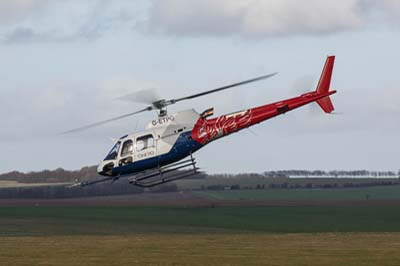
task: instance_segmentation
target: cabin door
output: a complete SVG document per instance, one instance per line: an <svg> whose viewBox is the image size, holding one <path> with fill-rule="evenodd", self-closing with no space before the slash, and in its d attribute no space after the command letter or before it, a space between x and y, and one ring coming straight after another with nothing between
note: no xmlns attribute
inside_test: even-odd
<svg viewBox="0 0 400 266"><path fill-rule="evenodd" d="M122 166L133 162L134 156L133 140L132 139L128 139L123 142L118 163L119 166Z"/></svg>
<svg viewBox="0 0 400 266"><path fill-rule="evenodd" d="M151 134L145 134L147 135L140 136L136 138L135 162L136 161L147 159L153 157L157 155L156 153L157 151L156 142L154 136Z"/></svg>

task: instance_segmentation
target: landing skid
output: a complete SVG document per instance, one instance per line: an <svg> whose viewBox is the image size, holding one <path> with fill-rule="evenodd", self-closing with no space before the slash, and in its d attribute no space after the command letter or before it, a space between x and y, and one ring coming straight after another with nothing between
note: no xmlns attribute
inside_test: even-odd
<svg viewBox="0 0 400 266"><path fill-rule="evenodd" d="M185 160L160 167L147 171L141 172L132 177L128 179L130 184L141 187L145 188L152 187L170 182L198 174L199 168L196 167L196 162L192 155L190 155L190 159Z"/></svg>
<svg viewBox="0 0 400 266"><path fill-rule="evenodd" d="M180 179L192 176L199 173L199 168L196 167L196 162L193 156L191 154L189 159L181 161L160 167L155 168L136 173L132 176L128 178L129 183L136 186L144 188L152 187L174 181ZM87 181L78 183L68 186L69 188L78 187L84 187L92 185L109 181L112 183L125 176L118 176L114 177L107 177L102 179L91 181Z"/></svg>

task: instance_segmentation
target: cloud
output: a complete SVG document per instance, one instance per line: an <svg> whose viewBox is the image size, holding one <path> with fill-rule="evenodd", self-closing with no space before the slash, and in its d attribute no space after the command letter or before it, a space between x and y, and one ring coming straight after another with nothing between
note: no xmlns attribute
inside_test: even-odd
<svg viewBox="0 0 400 266"><path fill-rule="evenodd" d="M24 20L32 16L36 12L46 7L49 2L48 0L4 0L0 2L0 24L9 24L19 22Z"/></svg>
<svg viewBox="0 0 400 266"><path fill-rule="evenodd" d="M389 21L389 23L393 23L398 26L400 21L400 1L396 0L380 0L382 1L378 1L374 2L377 7Z"/></svg>
<svg viewBox="0 0 400 266"><path fill-rule="evenodd" d="M50 38L54 38L52 36L44 33L39 33L35 32L32 28L28 27L18 27L14 29L14 30L3 35L2 40L2 42L7 44L20 43L25 43L38 42L46 40Z"/></svg>
<svg viewBox="0 0 400 266"><path fill-rule="evenodd" d="M55 2L44 0L37 1L31 0L24 0L10 1L0 1L0 15L7 14L4 18L0 18L0 41L6 44L23 44L35 42L67 42L79 40L83 40L92 41L100 38L113 29L119 29L129 25L132 18L132 4L128 2L111 3L110 1L98 0L78 1L70 0Z"/></svg>
<svg viewBox="0 0 400 266"><path fill-rule="evenodd" d="M398 16L400 12L400 2L396 0L349 0L345 1L327 0L323 1L315 0L304 1L288 0L206 0L202 1L192 0L181 1L177 0L165 0L161 1L152 1L152 5L148 19L144 25L147 31L179 36L215 36L238 35L242 37L262 37L296 35L316 35L363 29L368 23L371 11L378 10L386 16Z"/></svg>
<svg viewBox="0 0 400 266"><path fill-rule="evenodd" d="M83 1L70 0L60 1L37 0L1 0L0 5L0 42L7 44L23 44L35 42L68 42L80 40L93 41L101 38L107 34L122 30L126 34L132 34L132 27L136 30L140 29L150 34L162 34L181 37L202 36L238 36L244 38L259 38L301 35L323 35L341 32L361 30L374 23L374 18L391 25L398 25L400 21L400 0L348 0L344 1L328 0L323 1L317 0L300 1L292 0L184 0L152 0L122 1L91 0Z"/></svg>

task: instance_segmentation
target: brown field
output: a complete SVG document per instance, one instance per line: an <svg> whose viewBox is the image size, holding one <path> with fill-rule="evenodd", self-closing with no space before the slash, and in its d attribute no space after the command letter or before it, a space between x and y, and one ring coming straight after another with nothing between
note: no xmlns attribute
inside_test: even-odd
<svg viewBox="0 0 400 266"><path fill-rule="evenodd" d="M109 196L65 199L0 199L0 207L11 206L175 206L194 207L227 206L400 206L400 199L376 199L368 200L362 199L358 200L340 199L308 200L310 199L289 199L285 200L273 199L237 200L211 199L196 193L188 191L182 192L158 193L146 193L118 196Z"/></svg>
<svg viewBox="0 0 400 266"><path fill-rule="evenodd" d="M21 237L1 238L0 245L0 261L2 266L61 265L104 266L139 265L220 265L295 265L299 266L326 265L333 266L400 265L400 233L325 233L321 234L216 234L194 235L177 234L113 236L64 236L42 237Z"/></svg>

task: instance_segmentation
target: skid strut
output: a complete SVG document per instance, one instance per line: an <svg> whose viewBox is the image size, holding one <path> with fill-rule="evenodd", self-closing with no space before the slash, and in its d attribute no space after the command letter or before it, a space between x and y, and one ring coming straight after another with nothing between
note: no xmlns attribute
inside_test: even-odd
<svg viewBox="0 0 400 266"><path fill-rule="evenodd" d="M157 168L151 171L143 172L145 173L140 173L128 179L130 184L135 185L141 187L151 187L170 182L187 177L194 175L198 173L199 168L196 167L196 162L192 155L190 155L190 158L179 162Z"/></svg>

